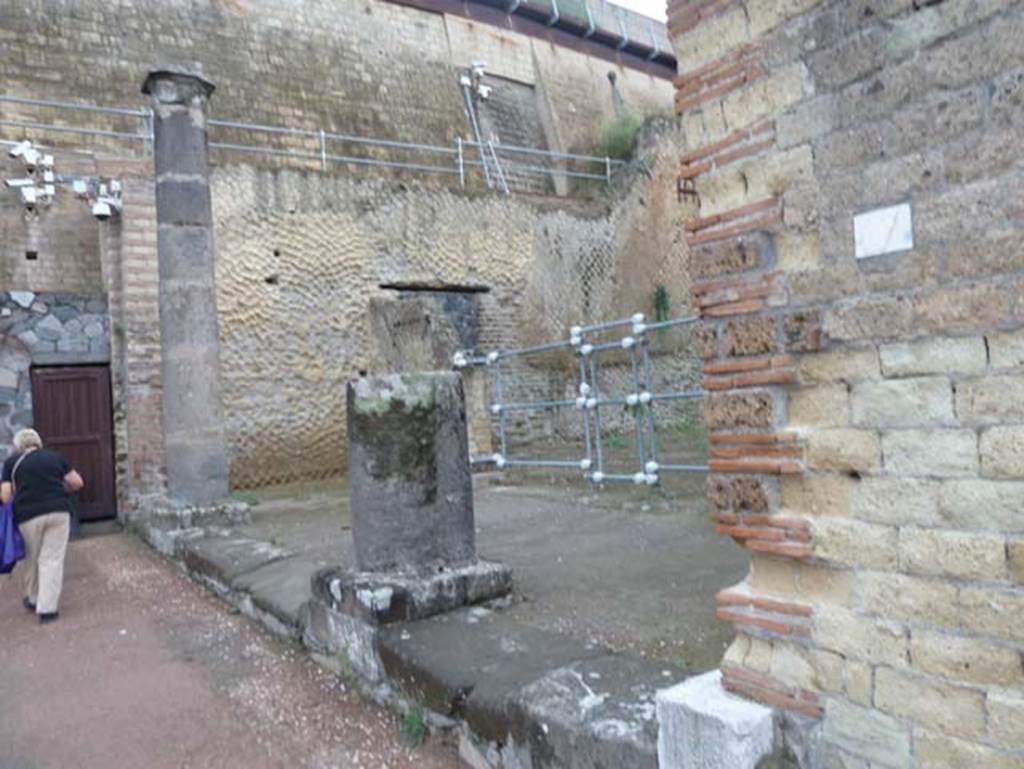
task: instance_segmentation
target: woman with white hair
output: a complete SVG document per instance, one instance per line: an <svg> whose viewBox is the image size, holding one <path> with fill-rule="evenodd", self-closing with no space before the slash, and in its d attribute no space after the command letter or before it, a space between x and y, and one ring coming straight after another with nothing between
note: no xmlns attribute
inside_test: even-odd
<svg viewBox="0 0 1024 769"><path fill-rule="evenodd" d="M24 606L38 615L41 625L58 618L58 607L63 581L64 562L70 531L71 494L82 488L84 483L81 477L60 454L44 448L40 437L34 429L22 429L14 437L15 454L4 462L0 485L0 500L5 502L14 497L14 517L25 543L26 556L24 562Z"/></svg>

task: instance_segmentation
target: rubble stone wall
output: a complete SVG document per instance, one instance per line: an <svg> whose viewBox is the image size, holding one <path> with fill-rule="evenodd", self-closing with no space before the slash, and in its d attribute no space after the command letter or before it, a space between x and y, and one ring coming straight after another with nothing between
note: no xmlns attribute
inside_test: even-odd
<svg viewBox="0 0 1024 769"><path fill-rule="evenodd" d="M1020 205L1024 176L1017 149L1024 119L1024 6L1012 1L960 2L786 0L675 0L668 19L681 64L675 100L687 146L680 158L679 180L693 207L686 234L693 256L694 300L705 319L702 335L712 469L708 490L720 530L753 553L749 577L718 596L720 618L735 623L739 634L721 665L726 688L818 721L824 749L809 765L829 767L1018 767L1024 765L1024 449L1024 254ZM857 258L854 216L905 202L912 212L913 248Z"/></svg>
<svg viewBox="0 0 1024 769"><path fill-rule="evenodd" d="M647 171L639 172L614 195L592 203L555 198L466 194L429 186L302 172L236 166L215 169L212 179L217 255L217 291L227 426L232 454L232 485L244 487L341 474L345 465L344 383L362 370L385 374L387 361L378 355L369 309L371 301L398 298L385 284L487 288L477 296L480 350L508 348L567 337L571 324L652 311L657 284L668 287L670 306L683 313L688 301L681 210L675 199L676 134L670 131L652 140L644 155ZM522 369L516 383L523 399L561 398L566 378L546 360ZM488 415L481 412L487 383L478 378L469 389L475 450L485 453ZM523 423L517 434L522 441L551 434L551 419Z"/></svg>

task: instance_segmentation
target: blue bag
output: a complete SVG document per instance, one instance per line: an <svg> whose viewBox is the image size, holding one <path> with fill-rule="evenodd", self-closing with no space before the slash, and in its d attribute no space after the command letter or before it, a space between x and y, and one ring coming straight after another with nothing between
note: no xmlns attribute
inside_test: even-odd
<svg viewBox="0 0 1024 769"><path fill-rule="evenodd" d="M0 574L6 574L11 572L17 562L25 557L24 541L14 521L13 506L11 501L0 507Z"/></svg>

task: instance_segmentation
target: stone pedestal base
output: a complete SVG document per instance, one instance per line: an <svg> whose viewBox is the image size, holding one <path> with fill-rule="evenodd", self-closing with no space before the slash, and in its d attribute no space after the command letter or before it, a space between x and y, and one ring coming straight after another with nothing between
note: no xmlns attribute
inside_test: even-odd
<svg viewBox="0 0 1024 769"><path fill-rule="evenodd" d="M482 561L477 561L465 566L444 570L425 576L412 576L394 573L356 572L332 568L323 570L313 577L313 598L332 610L345 614L371 625L378 625L419 620L441 613L505 596L512 590L512 571L504 565Z"/></svg>
<svg viewBox="0 0 1024 769"><path fill-rule="evenodd" d="M755 769L763 758L772 754L775 748L775 729L773 709L730 694L722 687L720 671L716 670L687 680L677 686L657 692L656 704L659 727L658 750L658 769Z"/></svg>

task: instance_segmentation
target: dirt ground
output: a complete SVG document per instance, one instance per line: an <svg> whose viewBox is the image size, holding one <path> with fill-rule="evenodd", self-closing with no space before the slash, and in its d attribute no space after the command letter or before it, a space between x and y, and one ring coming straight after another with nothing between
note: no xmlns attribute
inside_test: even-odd
<svg viewBox="0 0 1024 769"><path fill-rule="evenodd" d="M454 769L459 766L453 746L430 741L413 750L402 746L396 717L364 701L341 680L317 667L299 647L280 642L189 581L180 570L129 535L117 534L76 541L71 544L59 622L42 627L21 605L20 579L0 578L0 769L286 769Z"/></svg>

